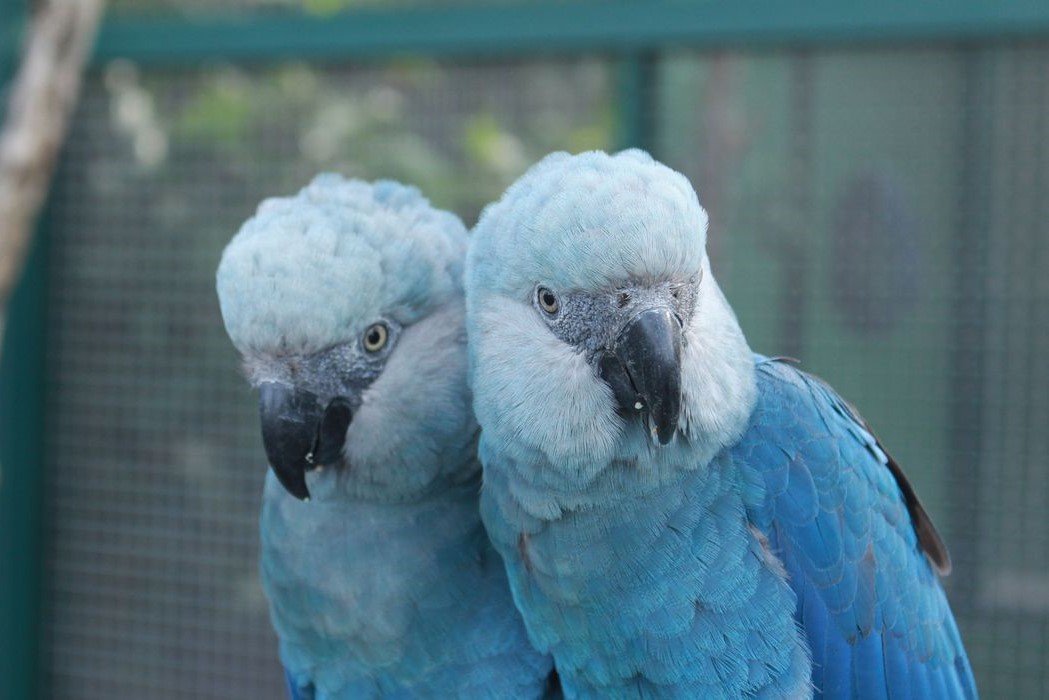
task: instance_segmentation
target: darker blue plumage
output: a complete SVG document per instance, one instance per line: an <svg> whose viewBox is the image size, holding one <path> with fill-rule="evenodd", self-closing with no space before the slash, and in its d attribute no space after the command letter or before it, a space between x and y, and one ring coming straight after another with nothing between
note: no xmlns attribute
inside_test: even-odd
<svg viewBox="0 0 1049 700"><path fill-rule="evenodd" d="M812 649L814 689L825 697L877 698L940 697L976 697L972 672L942 588L921 547L900 483L889 466L889 459L854 411L823 383L783 363L761 358L757 360L758 398L748 431L729 453L750 488L744 491L748 517L768 538L774 553L782 560L798 600L796 616Z"/></svg>
<svg viewBox="0 0 1049 700"><path fill-rule="evenodd" d="M315 696L315 690L311 683L300 684L296 681L291 672L285 670L285 679L287 687L289 700L314 700Z"/></svg>

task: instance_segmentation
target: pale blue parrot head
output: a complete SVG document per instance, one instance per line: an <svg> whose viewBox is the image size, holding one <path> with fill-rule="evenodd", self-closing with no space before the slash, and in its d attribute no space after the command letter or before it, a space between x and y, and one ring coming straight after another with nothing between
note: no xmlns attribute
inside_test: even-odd
<svg viewBox="0 0 1049 700"><path fill-rule="evenodd" d="M265 200L226 247L217 274L217 291L227 332L243 358L247 378L260 392L260 413L264 443L271 466L285 488L298 497L339 495L396 501L412 499L464 475L448 472L466 468L476 433L466 381L466 359L461 276L466 244L466 229L455 215L434 209L416 189L385 180L372 184L322 174L295 196Z"/></svg>
<svg viewBox="0 0 1049 700"><path fill-rule="evenodd" d="M474 232L466 267L467 313L471 345L471 373L476 412L485 433L497 441L540 451L554 464L586 478L620 454L627 441L654 453L678 439L713 450L740 434L755 393L751 355L734 316L710 272L706 251L707 216L687 179L637 149L620 153L552 154L533 167L484 212Z"/></svg>

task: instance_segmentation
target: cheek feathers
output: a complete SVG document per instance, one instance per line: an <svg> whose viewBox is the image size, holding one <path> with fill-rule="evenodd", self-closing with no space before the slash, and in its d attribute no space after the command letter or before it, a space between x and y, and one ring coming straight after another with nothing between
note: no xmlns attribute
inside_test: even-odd
<svg viewBox="0 0 1049 700"><path fill-rule="evenodd" d="M475 431L466 378L466 354L462 303L455 302L406 328L401 334L382 373L365 393L363 403L350 425L347 446L348 460L361 478L403 493L427 486L436 476L462 467L460 453Z"/></svg>
<svg viewBox="0 0 1049 700"><path fill-rule="evenodd" d="M474 319L474 370L475 408L483 429L490 430L495 438L541 451L554 464L563 468L598 469L611 457L621 430L620 419L616 416L611 391L596 375L581 353L554 336L530 305L503 297L494 297L486 300Z"/></svg>
<svg viewBox="0 0 1049 700"><path fill-rule="evenodd" d="M682 388L683 392L681 428L701 453L710 452L711 456L724 446L733 442L743 431L753 408L756 392L753 356L732 311L709 271L703 281L694 312L686 331L686 345L683 355Z"/></svg>

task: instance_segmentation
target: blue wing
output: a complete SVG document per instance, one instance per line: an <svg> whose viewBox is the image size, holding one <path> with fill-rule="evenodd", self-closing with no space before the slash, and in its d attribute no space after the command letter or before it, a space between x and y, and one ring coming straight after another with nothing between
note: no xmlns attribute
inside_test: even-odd
<svg viewBox="0 0 1049 700"><path fill-rule="evenodd" d="M879 444L857 413L824 383L781 362L758 357L758 402L748 431L732 453L744 473L748 516L783 562L798 600L796 616L806 635L813 655L813 685L824 697L877 698L976 697L975 682L952 613L932 566L944 574L951 569L947 551L904 475Z"/></svg>

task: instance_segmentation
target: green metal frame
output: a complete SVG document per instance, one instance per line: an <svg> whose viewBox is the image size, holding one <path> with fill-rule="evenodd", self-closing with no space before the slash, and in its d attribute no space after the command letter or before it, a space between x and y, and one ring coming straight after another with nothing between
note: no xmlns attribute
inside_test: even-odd
<svg viewBox="0 0 1049 700"><path fill-rule="evenodd" d="M36 698L40 599L41 563L41 518L44 345L46 239L42 235L37 237L28 258L23 278L10 303L3 354L0 360L0 520L0 677L0 698Z"/></svg>
<svg viewBox="0 0 1049 700"><path fill-rule="evenodd" d="M0 698L34 698L37 694L38 629L40 590L42 450L43 408L45 289L45 237L40 235L33 244L21 279L10 302L3 348L0 357ZM0 12L6 20L0 31L0 85L6 84L14 72L17 56L17 33L23 26L25 3L21 0L0 0Z"/></svg>
<svg viewBox="0 0 1049 700"><path fill-rule="evenodd" d="M654 131L652 122L655 112L655 102L657 86L655 54L649 52L630 55L620 60L617 90L617 102L619 106L616 139L617 146L621 148L635 147L653 150L655 144L651 141Z"/></svg>
<svg viewBox="0 0 1049 700"><path fill-rule="evenodd" d="M614 51L627 53L676 47L753 46L901 41L953 40L1032 36L1049 34L1049 3L1042 0L718 0L523 0L510 4L445 6L381 10L361 10L324 18L284 15L192 21L169 18L113 18L103 26L96 56L101 60L123 57L142 62L183 63L211 59L236 60L269 60L285 57L321 59L367 59L409 53L433 56L485 56L529 53Z"/></svg>
<svg viewBox="0 0 1049 700"><path fill-rule="evenodd" d="M981 423L983 407L976 397L982 397L985 378L985 339L987 311L986 262L988 254L987 232L992 230L990 191L987 174L993 150L991 115L993 80L990 73L991 65L986 51L973 51L966 59L963 76L967 106L963 126L964 139L970 149L962 174L961 200L958 207L967 206L973 214L960 223L954 242L953 261L959 271L954 282L952 316L957 319L952 340L951 373L956 386L950 407L951 432L955 437L951 457L950 502L966 513L977 513L978 490L971 485L980 483L980 462L983 451L983 436L970 428ZM952 523L956 536L952 545L952 552L957 562L977 562L977 518L969 517ZM961 585L952 590L952 599L970 607L977 592L977 586Z"/></svg>
<svg viewBox="0 0 1049 700"><path fill-rule="evenodd" d="M606 53L618 60L619 145L653 148L656 53L674 48L757 47L1014 39L1049 36L1049 2L1043 0L600 0L521 0L506 4L359 10L321 19L293 14L197 19L119 16L105 20L93 58L96 64L120 57L151 65L193 66L209 61L271 61L287 58L357 62L407 56L487 58L534 54ZM0 634L0 698L37 697L38 622L40 597L42 456L47 236L39 235L11 305L0 371ZM0 85L13 69L27 5L26 0L0 0Z"/></svg>

